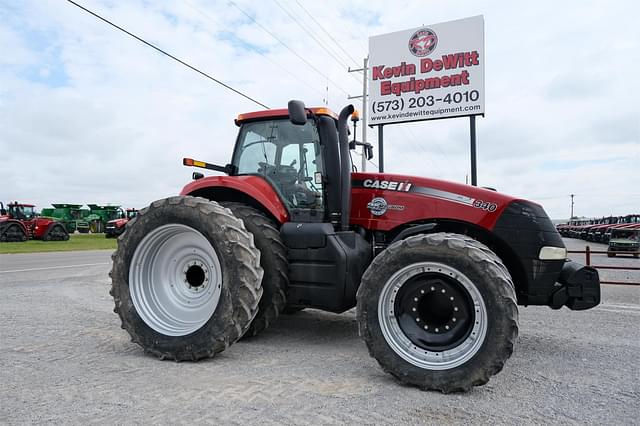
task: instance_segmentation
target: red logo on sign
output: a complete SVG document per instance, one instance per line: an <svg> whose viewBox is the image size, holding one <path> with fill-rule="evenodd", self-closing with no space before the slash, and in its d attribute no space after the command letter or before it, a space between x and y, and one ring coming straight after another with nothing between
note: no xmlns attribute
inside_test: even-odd
<svg viewBox="0 0 640 426"><path fill-rule="evenodd" d="M412 54L418 57L423 57L429 55L435 48L437 44L438 38L436 34L433 30L426 28L417 31L412 35L409 41L408 47Z"/></svg>

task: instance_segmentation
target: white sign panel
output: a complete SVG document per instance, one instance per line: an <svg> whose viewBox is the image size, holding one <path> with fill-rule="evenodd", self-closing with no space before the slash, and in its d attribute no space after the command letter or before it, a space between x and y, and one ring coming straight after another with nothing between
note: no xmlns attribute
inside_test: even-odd
<svg viewBox="0 0 640 426"><path fill-rule="evenodd" d="M369 41L369 125L374 125L484 114L484 22L483 15L469 18L371 37Z"/></svg>

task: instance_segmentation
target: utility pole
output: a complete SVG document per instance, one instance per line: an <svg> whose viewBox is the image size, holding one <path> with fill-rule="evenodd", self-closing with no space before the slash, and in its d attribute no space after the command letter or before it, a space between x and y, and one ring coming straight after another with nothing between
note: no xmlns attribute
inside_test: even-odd
<svg viewBox="0 0 640 426"><path fill-rule="evenodd" d="M574 216L574 195L576 194L572 194L570 195L571 199L571 213L570 220L572 220Z"/></svg>
<svg viewBox="0 0 640 426"><path fill-rule="evenodd" d="M366 164L367 160L366 151L366 146L364 145L367 141L367 97L368 61L368 56L363 59L363 68L359 69L351 69L349 66L348 72L363 72L363 84L362 95L354 96L348 96L348 99L362 98L362 124L361 128L362 136L362 155L361 170L362 172L366 171ZM355 134L354 137L355 140Z"/></svg>

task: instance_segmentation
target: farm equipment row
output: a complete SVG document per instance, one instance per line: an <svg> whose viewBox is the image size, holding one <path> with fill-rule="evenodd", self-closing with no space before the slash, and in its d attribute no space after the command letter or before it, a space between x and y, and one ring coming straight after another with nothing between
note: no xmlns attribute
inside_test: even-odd
<svg viewBox="0 0 640 426"><path fill-rule="evenodd" d="M46 241L55 240L68 240L71 233L105 233L106 237L116 237L122 233L127 222L134 217L137 211L136 209L129 209L125 211L119 206L88 204L89 209L81 209L82 205L65 203L52 204L53 207L45 208L38 215L34 205L15 202L7 205L7 210L0 202L0 242L16 242L37 239Z"/></svg>
<svg viewBox="0 0 640 426"><path fill-rule="evenodd" d="M640 214L630 215L597 219L587 219L571 220L569 223L557 225L557 230L562 236L572 238L579 238L588 241L606 244L609 245L607 252L609 257L613 257L619 254L631 254L636 258L640 256Z"/></svg>
<svg viewBox="0 0 640 426"><path fill-rule="evenodd" d="M126 217L125 213L119 205L106 205L88 204L89 209L83 209L81 204L75 204L61 203L59 204L52 204L54 208L46 208L42 210L41 216L54 218L62 222L69 233L79 232L80 233L100 233L105 232L108 222Z"/></svg>
<svg viewBox="0 0 640 426"><path fill-rule="evenodd" d="M558 231L563 237L584 239L583 240L607 244L611 237L611 231L615 229L633 229L640 228L640 214L622 216L614 216L597 219L574 219L565 224L560 224L556 227Z"/></svg>

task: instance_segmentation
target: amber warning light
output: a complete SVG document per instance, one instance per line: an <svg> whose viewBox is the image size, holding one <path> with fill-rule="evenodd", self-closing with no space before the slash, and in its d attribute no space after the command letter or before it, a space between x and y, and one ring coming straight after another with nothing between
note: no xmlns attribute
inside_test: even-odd
<svg viewBox="0 0 640 426"><path fill-rule="evenodd" d="M223 172L229 174L231 173L230 166L220 166L196 160L189 158L183 158L183 165L187 166L204 168L205 169Z"/></svg>
<svg viewBox="0 0 640 426"><path fill-rule="evenodd" d="M192 158L183 158L183 165L188 166L192 166L196 167L207 168L208 164L205 162L200 161L191 159Z"/></svg>

